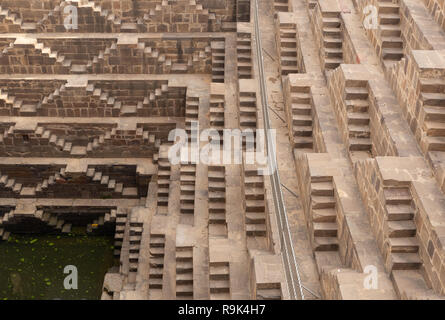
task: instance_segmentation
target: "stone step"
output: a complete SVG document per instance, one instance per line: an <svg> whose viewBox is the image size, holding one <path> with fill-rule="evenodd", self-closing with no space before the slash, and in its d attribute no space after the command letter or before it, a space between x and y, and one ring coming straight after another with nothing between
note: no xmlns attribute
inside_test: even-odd
<svg viewBox="0 0 445 320"><path fill-rule="evenodd" d="M348 126L351 125L369 125L370 121L370 118L368 113L362 113L352 112L348 112L347 114L348 122Z"/></svg>
<svg viewBox="0 0 445 320"><path fill-rule="evenodd" d="M293 129L293 135L295 138L298 137L312 137L313 132L312 131L312 127L310 126L294 126ZM311 141L313 140L312 138ZM309 143L309 140L308 141Z"/></svg>
<svg viewBox="0 0 445 320"><path fill-rule="evenodd" d="M388 239L388 243L391 249L391 252L396 253L414 253L418 252L419 248L419 243L416 237L409 237L407 238L390 238Z"/></svg>
<svg viewBox="0 0 445 320"><path fill-rule="evenodd" d="M249 236L260 236L258 237L266 236L267 234L267 230L266 225L262 224L246 224L246 234Z"/></svg>
<svg viewBox="0 0 445 320"><path fill-rule="evenodd" d="M163 287L163 279L155 278L150 275L149 280L149 288L152 289L162 289Z"/></svg>
<svg viewBox="0 0 445 320"><path fill-rule="evenodd" d="M384 48L382 51L382 56L384 60L399 60L404 57L403 49L401 48Z"/></svg>
<svg viewBox="0 0 445 320"><path fill-rule="evenodd" d="M320 209L335 208L336 201L334 197L332 196L311 196L311 199L312 209Z"/></svg>
<svg viewBox="0 0 445 320"><path fill-rule="evenodd" d="M344 96L345 94L345 100L366 100L368 97L368 90L367 88L359 87L347 87L346 86Z"/></svg>
<svg viewBox="0 0 445 320"><path fill-rule="evenodd" d="M427 136L426 138L425 136L426 144L429 152L430 151L445 151L445 137Z"/></svg>
<svg viewBox="0 0 445 320"><path fill-rule="evenodd" d="M265 224L266 222L266 214L263 212L246 212L246 224Z"/></svg>
<svg viewBox="0 0 445 320"><path fill-rule="evenodd" d="M337 251L339 247L338 239L335 237L314 237L314 251Z"/></svg>
<svg viewBox="0 0 445 320"><path fill-rule="evenodd" d="M411 205L412 201L412 196L408 188L385 188L384 190L385 200L387 205Z"/></svg>
<svg viewBox="0 0 445 320"><path fill-rule="evenodd" d="M265 289L257 289L256 292L256 296L257 300L281 300L282 294L281 295L281 290L277 288L269 288Z"/></svg>
<svg viewBox="0 0 445 320"><path fill-rule="evenodd" d="M311 195L316 196L326 196L333 197L334 195L334 188L332 182L318 182L316 183L311 183Z"/></svg>
<svg viewBox="0 0 445 320"><path fill-rule="evenodd" d="M337 228L337 223L325 222L315 222L317 223L313 223L314 231L314 236L317 237L337 237L337 232L338 226Z"/></svg>
<svg viewBox="0 0 445 320"><path fill-rule="evenodd" d="M415 223L411 220L408 220L404 221L388 221L387 223L388 231L388 237L393 238L397 238L414 237L416 234L416 228Z"/></svg>
<svg viewBox="0 0 445 320"><path fill-rule="evenodd" d="M349 141L349 150L354 151L368 151L372 150L372 143L371 139L367 138L350 138Z"/></svg>
<svg viewBox="0 0 445 320"><path fill-rule="evenodd" d="M422 262L418 253L392 253L391 256L392 270L417 270L422 266Z"/></svg>
<svg viewBox="0 0 445 320"><path fill-rule="evenodd" d="M414 218L414 210L411 205L401 204L397 204L399 205L386 205L386 209L388 214L388 220L391 221L410 220Z"/></svg>
<svg viewBox="0 0 445 320"><path fill-rule="evenodd" d="M292 115L292 124L295 126L312 126L312 116L310 115L303 115L299 114L295 115L296 114Z"/></svg>
<svg viewBox="0 0 445 320"><path fill-rule="evenodd" d="M398 36L394 37L390 36L383 36L381 37L382 43L382 47L385 48L396 48L403 49L403 42L402 38Z"/></svg>
<svg viewBox="0 0 445 320"><path fill-rule="evenodd" d="M249 212L260 212L265 210L265 201L263 200L250 200L246 199L245 204L246 202L246 211Z"/></svg>
<svg viewBox="0 0 445 320"><path fill-rule="evenodd" d="M322 209L313 209L312 212L312 218L313 222L327 222L332 223L336 222L336 212L334 208L326 208Z"/></svg>
<svg viewBox="0 0 445 320"><path fill-rule="evenodd" d="M392 14L399 15L399 13L400 5L396 3L389 1L379 1L378 4L378 12L379 16L383 14Z"/></svg>
<svg viewBox="0 0 445 320"><path fill-rule="evenodd" d="M380 35L383 37L400 37L401 35L401 30L400 25L381 25L380 28Z"/></svg>
<svg viewBox="0 0 445 320"><path fill-rule="evenodd" d="M210 293L229 293L230 291L230 283L228 280L222 279L211 279L210 282Z"/></svg>
<svg viewBox="0 0 445 320"><path fill-rule="evenodd" d="M224 212L220 213L215 213L209 212L209 224L225 224L227 223L226 219L226 215Z"/></svg>

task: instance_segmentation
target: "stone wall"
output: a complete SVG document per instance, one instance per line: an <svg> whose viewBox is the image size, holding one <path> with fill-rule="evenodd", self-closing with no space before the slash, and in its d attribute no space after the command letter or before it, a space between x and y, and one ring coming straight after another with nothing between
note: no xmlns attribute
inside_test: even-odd
<svg viewBox="0 0 445 320"><path fill-rule="evenodd" d="M62 81L31 80L27 81L3 80L0 84L4 95L0 102L0 115L28 115L82 117L141 116L161 116L184 117L185 111L186 88L178 87L168 87L167 81L91 81L86 86L66 83Z"/></svg>
<svg viewBox="0 0 445 320"><path fill-rule="evenodd" d="M140 1L136 3L127 0L117 1L106 0L98 1L74 1L69 3L60 1L48 1L43 4L38 1L34 1L30 4L26 1L1 1L2 9L9 9L0 25L0 32L18 33L23 32L203 32L220 31L224 21L236 21L235 11L236 7L234 0L218 1L217 7L214 2L209 2L209 9L199 1L182 0L168 1ZM65 28L65 19L67 15L64 11L69 4L77 7L78 21L76 28Z"/></svg>
<svg viewBox="0 0 445 320"><path fill-rule="evenodd" d="M0 144L0 156L29 157L63 157L67 156L78 157L114 157L118 154L124 157L137 157L152 158L158 152L160 144L168 141L168 134L176 126L162 123L157 125L139 124L137 130L127 130L117 129L115 125L97 124L92 123L84 124L45 123L29 129L17 128L13 125L5 128L1 131L2 137Z"/></svg>

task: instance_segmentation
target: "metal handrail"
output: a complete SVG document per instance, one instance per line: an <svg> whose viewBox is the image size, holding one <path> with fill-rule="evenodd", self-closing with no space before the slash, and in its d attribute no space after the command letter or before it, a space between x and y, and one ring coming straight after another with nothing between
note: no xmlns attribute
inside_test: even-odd
<svg viewBox="0 0 445 320"><path fill-rule="evenodd" d="M270 168L275 169L270 176L272 189L273 198L280 229L280 242L283 254L282 255L289 290L290 298L295 300L298 299L304 300L304 294L297 262L296 262L292 240L290 232L286 209L284 203L276 158L276 151L274 142L271 136L270 127L270 121L268 109L267 87L265 82L263 58L259 24L258 4L258 0L254 0L254 11L256 47L258 63L260 90L261 96L266 145Z"/></svg>

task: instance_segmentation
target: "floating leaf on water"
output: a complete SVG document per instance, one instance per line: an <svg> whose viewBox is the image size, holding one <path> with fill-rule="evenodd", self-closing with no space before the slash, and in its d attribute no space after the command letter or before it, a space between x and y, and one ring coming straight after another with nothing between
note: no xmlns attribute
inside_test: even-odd
<svg viewBox="0 0 445 320"><path fill-rule="evenodd" d="M30 244L32 244L38 241L38 239L34 239L30 241Z"/></svg>
<svg viewBox="0 0 445 320"><path fill-rule="evenodd" d="M52 242L48 244L50 245L48 246L54 246L54 243Z"/></svg>
<svg viewBox="0 0 445 320"><path fill-rule="evenodd" d="M24 258L20 258L21 263L22 262L25 262L25 259Z"/></svg>

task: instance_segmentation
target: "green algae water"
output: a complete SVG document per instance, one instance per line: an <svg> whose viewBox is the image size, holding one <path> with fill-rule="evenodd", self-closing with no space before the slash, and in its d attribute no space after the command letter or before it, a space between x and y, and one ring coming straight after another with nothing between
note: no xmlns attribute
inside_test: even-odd
<svg viewBox="0 0 445 320"><path fill-rule="evenodd" d="M26 299L45 300L60 299L64 300L85 299L89 300L100 299L104 276L108 269L115 264L113 253L113 237L88 235L83 232L74 230L71 234L25 235L11 235L8 241L0 241L0 300L11 300ZM77 266L78 276L78 290L65 290L64 285L64 279L69 275L64 273L64 268L68 265Z"/></svg>

